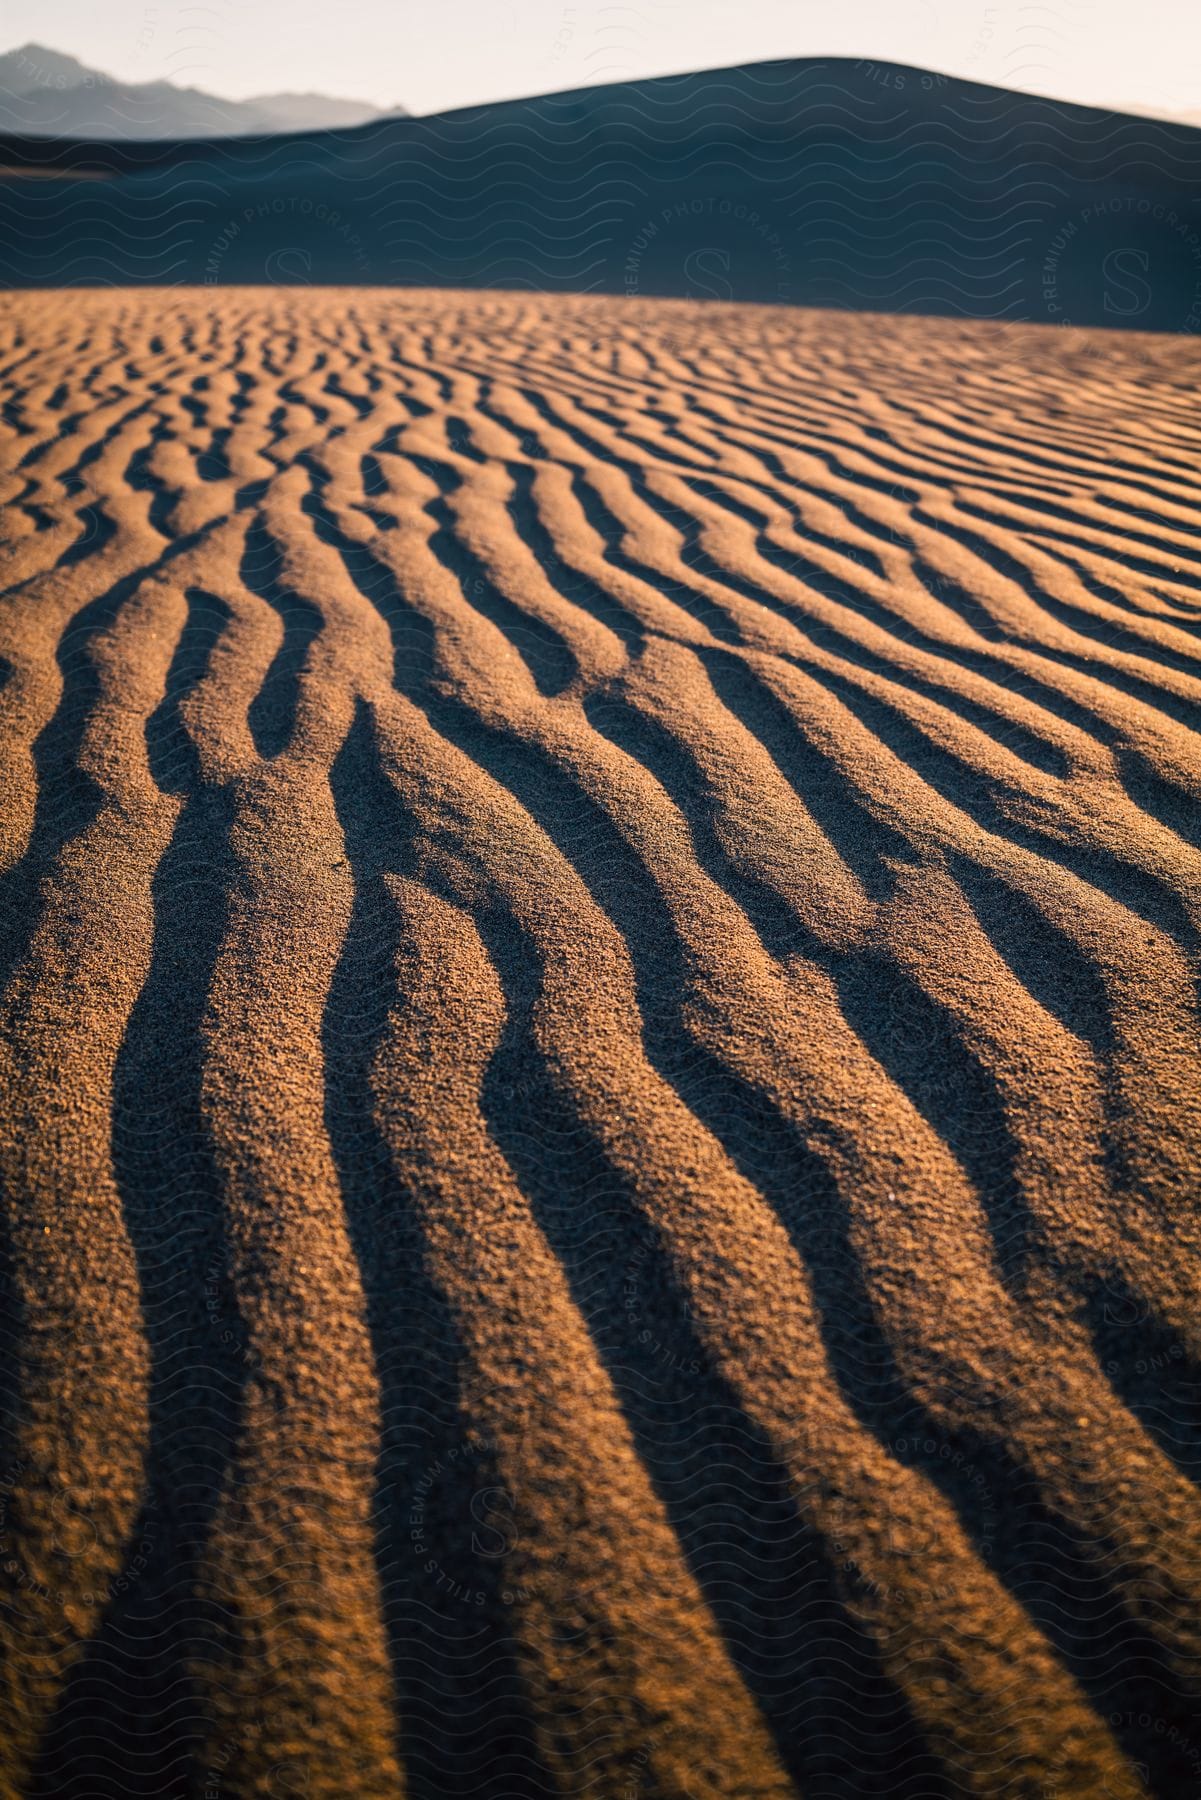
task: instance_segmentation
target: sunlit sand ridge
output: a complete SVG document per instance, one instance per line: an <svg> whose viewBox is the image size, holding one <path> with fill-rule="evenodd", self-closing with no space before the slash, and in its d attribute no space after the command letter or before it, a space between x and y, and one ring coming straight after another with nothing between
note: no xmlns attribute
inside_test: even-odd
<svg viewBox="0 0 1201 1800"><path fill-rule="evenodd" d="M21 295L4 315L0 1150L6 1288L1 1486L4 1794L851 1796L1185 1794L1201 1780L1197 1249L1201 1113L1195 953L1201 918L1201 431L1193 408L1201 351L1190 341L651 301L249 290Z"/></svg>

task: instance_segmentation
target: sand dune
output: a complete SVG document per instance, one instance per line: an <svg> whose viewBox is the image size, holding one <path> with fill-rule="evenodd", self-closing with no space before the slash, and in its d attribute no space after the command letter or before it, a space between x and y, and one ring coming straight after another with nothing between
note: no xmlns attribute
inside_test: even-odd
<svg viewBox="0 0 1201 1800"><path fill-rule="evenodd" d="M862 59L806 58L660 77L288 136L115 143L0 134L0 287L241 284L459 287L690 298L1190 333L1201 331L1201 237L1195 209L1201 182L1201 131Z"/></svg>
<svg viewBox="0 0 1201 1800"><path fill-rule="evenodd" d="M1201 1139L1196 947L1201 918L1201 530L1196 345L1180 340L651 301L250 290L22 295L4 316L0 1133L4 1263L2 1795L808 1795L1186 1795L1201 1782L1198 1252Z"/></svg>

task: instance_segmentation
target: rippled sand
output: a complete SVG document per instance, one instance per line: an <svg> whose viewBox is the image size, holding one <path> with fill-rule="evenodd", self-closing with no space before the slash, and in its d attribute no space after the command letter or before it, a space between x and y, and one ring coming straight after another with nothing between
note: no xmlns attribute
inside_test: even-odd
<svg viewBox="0 0 1201 1800"><path fill-rule="evenodd" d="M6 1289L0 1502L3 1794L527 1796L1186 1795L1201 1786L1199 1310L1201 794L1201 349L1191 341L655 302L423 292L26 293L4 312L0 1126Z"/></svg>

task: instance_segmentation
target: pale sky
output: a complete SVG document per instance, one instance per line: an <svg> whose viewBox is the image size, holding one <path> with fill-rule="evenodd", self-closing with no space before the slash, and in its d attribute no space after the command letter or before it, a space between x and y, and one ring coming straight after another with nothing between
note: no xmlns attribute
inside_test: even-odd
<svg viewBox="0 0 1201 1800"><path fill-rule="evenodd" d="M274 0L2 0L0 51L39 41L127 81L165 78L234 99L279 90L311 90L427 112L488 100L779 57L837 55L913 64L989 83L1090 103L1172 114L1201 114L1201 0L833 0L627 0L605 5L574 0Z"/></svg>

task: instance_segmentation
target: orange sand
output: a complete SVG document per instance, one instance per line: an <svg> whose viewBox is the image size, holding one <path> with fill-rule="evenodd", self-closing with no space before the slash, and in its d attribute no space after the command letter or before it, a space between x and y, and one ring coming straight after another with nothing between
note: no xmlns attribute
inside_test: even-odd
<svg viewBox="0 0 1201 1800"><path fill-rule="evenodd" d="M1200 1318L1201 1070L1195 979L1201 912L1201 348L1176 340L655 302L424 293L238 291L22 294L0 320L5 395L0 653L0 1173L5 1320L0 1505L2 1794L771 1796L1185 1794L1201 1786Z"/></svg>

